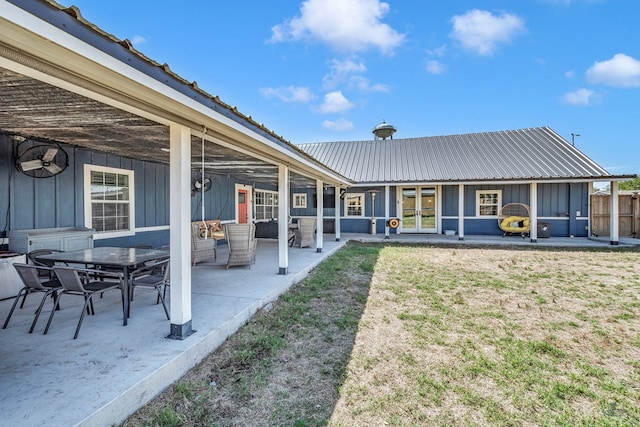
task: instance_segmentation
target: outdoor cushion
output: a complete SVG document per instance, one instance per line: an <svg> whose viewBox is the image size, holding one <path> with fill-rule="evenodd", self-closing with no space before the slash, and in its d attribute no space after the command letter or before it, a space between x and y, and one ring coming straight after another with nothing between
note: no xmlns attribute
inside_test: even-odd
<svg viewBox="0 0 640 427"><path fill-rule="evenodd" d="M513 216L509 216L502 220L500 224L500 228L504 231L509 232L517 232L528 231L530 227L530 219L527 217Z"/></svg>

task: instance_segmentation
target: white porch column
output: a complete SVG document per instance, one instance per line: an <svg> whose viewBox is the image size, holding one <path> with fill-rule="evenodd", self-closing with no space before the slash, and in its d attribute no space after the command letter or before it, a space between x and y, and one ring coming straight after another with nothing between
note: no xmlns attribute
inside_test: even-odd
<svg viewBox="0 0 640 427"><path fill-rule="evenodd" d="M537 183L533 182L530 185L530 241L533 243L537 243Z"/></svg>
<svg viewBox="0 0 640 427"><path fill-rule="evenodd" d="M384 188L385 208L385 239L388 239L390 235L390 229L388 224L390 217L389 197L390 193L390 187L386 184Z"/></svg>
<svg viewBox="0 0 640 427"><path fill-rule="evenodd" d="M288 221L290 209L289 208L289 189L290 185L289 178L289 168L285 165L278 165L278 238L279 260L279 274L285 275L288 274L288 231L289 233Z"/></svg>
<svg viewBox="0 0 640 427"><path fill-rule="evenodd" d="M588 198L587 225L587 237L591 237L592 235L592 219L591 221L592 213L592 196L594 192L594 183L589 181L588 186Z"/></svg>
<svg viewBox="0 0 640 427"><path fill-rule="evenodd" d="M319 254L323 249L323 224L324 218L323 209L323 203L324 185L322 180L318 179L316 180L317 208L317 215L316 250Z"/></svg>
<svg viewBox="0 0 640 427"><path fill-rule="evenodd" d="M190 235L191 205L191 132L189 128L172 123L170 127L170 265L171 273L170 300L170 315L171 321L169 338L181 340L192 334L191 275L191 246Z"/></svg>
<svg viewBox="0 0 640 427"><path fill-rule="evenodd" d="M465 188L464 184L459 184L458 187L458 240L464 240L464 234L465 236L464 229L464 188Z"/></svg>
<svg viewBox="0 0 640 427"><path fill-rule="evenodd" d="M340 235L340 229L341 207L341 201L340 194L341 188L337 186L335 188L335 237L336 241L340 241L341 236Z"/></svg>
<svg viewBox="0 0 640 427"><path fill-rule="evenodd" d="M610 186L610 245L619 245L619 194L618 196L619 183L616 181L610 181Z"/></svg>

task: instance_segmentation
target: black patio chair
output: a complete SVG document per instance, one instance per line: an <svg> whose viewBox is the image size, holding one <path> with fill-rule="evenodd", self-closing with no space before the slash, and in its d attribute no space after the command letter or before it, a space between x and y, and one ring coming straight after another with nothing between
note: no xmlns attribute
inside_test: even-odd
<svg viewBox="0 0 640 427"><path fill-rule="evenodd" d="M29 333L33 332L40 314L48 297L52 295L54 302L54 307L56 306L55 302L58 296L57 292L62 290L61 283L56 279L48 279L51 269L47 267L18 263L13 264L24 286L15 297L14 302L3 325L3 330L7 327L18 302L22 296L22 302L19 308L23 308L25 301L27 295L34 292L39 292L44 294L36 311ZM42 275L40 271L44 271L46 274Z"/></svg>
<svg viewBox="0 0 640 427"><path fill-rule="evenodd" d="M170 259L166 258L143 266L130 273L130 283L131 301L133 301L133 294L136 288L153 288L157 293L157 305L161 301L168 321L170 317L166 303L165 298L166 289L170 281Z"/></svg>
<svg viewBox="0 0 640 427"><path fill-rule="evenodd" d="M55 279L55 275L51 269L55 265L55 261L39 259L40 256L63 252L62 250L52 249L39 249L31 251L27 255L28 263L32 264L36 266L48 267L49 269L38 270L39 277L47 277L51 279Z"/></svg>
<svg viewBox="0 0 640 427"><path fill-rule="evenodd" d="M61 285L62 289L56 300L55 306L50 315L44 333L46 334L50 326L57 307L63 294L76 295L84 297L85 301L75 333L74 339L76 339L83 321L85 313L95 314L93 303L93 296L98 293L103 293L110 290L118 290L122 291L123 277L122 273L90 269L83 269L71 267L54 266L53 270ZM122 300L124 317L124 300Z"/></svg>

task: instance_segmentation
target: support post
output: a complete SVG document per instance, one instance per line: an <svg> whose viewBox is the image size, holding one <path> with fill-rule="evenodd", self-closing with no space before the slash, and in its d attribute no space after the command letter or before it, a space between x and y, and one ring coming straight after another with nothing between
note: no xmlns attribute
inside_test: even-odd
<svg viewBox="0 0 640 427"><path fill-rule="evenodd" d="M289 189L290 184L289 177L289 168L285 165L278 165L278 233L279 269L278 273L284 275L288 274L288 253L289 248L288 243L288 239L289 227L288 223L289 213L289 198L290 200Z"/></svg>
<svg viewBox="0 0 640 427"><path fill-rule="evenodd" d="M323 249L323 238L324 212L323 203L324 185L322 180L318 179L316 181L316 186L317 200L316 207L317 205L316 219L317 226L316 229L316 252L321 253Z"/></svg>
<svg viewBox="0 0 640 427"><path fill-rule="evenodd" d="M533 182L530 185L530 239L531 243L537 243L537 225L538 221L537 212L537 183Z"/></svg>
<svg viewBox="0 0 640 427"><path fill-rule="evenodd" d="M340 220L341 218L341 201L340 192L341 188L337 186L335 188L335 240L340 242L341 234Z"/></svg>
<svg viewBox="0 0 640 427"><path fill-rule="evenodd" d="M191 201L191 129L177 124L171 124L170 129L170 257L171 261L170 312L171 323L168 338L182 340L189 336L194 332L192 328L191 281L191 239L190 235Z"/></svg>
<svg viewBox="0 0 640 427"><path fill-rule="evenodd" d="M388 224L390 218L390 214L389 199L390 189L389 185L385 185L384 189L385 217L385 239L388 239L390 235L390 228Z"/></svg>
<svg viewBox="0 0 640 427"><path fill-rule="evenodd" d="M619 194L618 196L619 183L616 181L611 181L610 184L610 245L619 245Z"/></svg>
<svg viewBox="0 0 640 427"><path fill-rule="evenodd" d="M462 241L464 238L465 233L464 230L464 188L465 188L464 184L459 184L458 187L458 239Z"/></svg>

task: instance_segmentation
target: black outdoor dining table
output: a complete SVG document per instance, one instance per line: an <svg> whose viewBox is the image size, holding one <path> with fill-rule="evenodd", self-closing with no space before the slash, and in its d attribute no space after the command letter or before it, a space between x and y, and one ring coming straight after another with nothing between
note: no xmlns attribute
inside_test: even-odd
<svg viewBox="0 0 640 427"><path fill-rule="evenodd" d="M167 258L170 254L168 250L116 247L97 247L79 250L60 252L39 256L38 259L66 263L92 265L98 268L106 266L122 268L124 278L122 287L123 301L123 325L127 325L127 320L130 313L129 307L130 303L129 280L129 273L137 266L149 261Z"/></svg>

